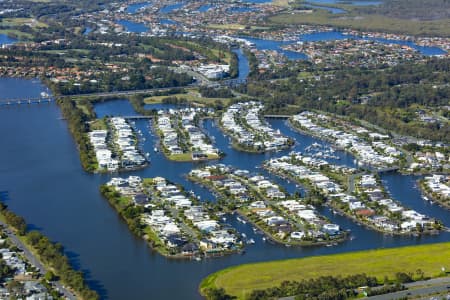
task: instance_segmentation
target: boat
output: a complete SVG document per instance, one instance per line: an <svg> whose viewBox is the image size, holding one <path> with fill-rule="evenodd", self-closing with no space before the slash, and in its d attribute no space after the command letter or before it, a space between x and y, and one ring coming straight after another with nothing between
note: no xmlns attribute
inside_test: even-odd
<svg viewBox="0 0 450 300"><path fill-rule="evenodd" d="M244 239L245 238L247 237L245 233L241 233L241 235Z"/></svg>
<svg viewBox="0 0 450 300"><path fill-rule="evenodd" d="M197 256L198 257L193 258L197 261L201 261L201 258Z"/></svg>
<svg viewBox="0 0 450 300"><path fill-rule="evenodd" d="M262 237L262 241L265 242L266 241L266 237Z"/></svg>
<svg viewBox="0 0 450 300"><path fill-rule="evenodd" d="M254 244L255 242L256 241L252 238L251 238L247 240L247 244Z"/></svg>
<svg viewBox="0 0 450 300"><path fill-rule="evenodd" d="M154 147L154 152L158 152L158 148L156 147Z"/></svg>
<svg viewBox="0 0 450 300"><path fill-rule="evenodd" d="M244 224L246 224L246 221L239 217L235 218L240 222Z"/></svg>

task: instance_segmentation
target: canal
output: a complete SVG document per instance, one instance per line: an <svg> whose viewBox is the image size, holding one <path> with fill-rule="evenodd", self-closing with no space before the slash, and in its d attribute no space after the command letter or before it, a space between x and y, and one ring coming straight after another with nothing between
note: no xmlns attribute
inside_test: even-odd
<svg viewBox="0 0 450 300"><path fill-rule="evenodd" d="M199 261L179 261L169 260L151 251L142 240L133 236L125 224L99 192L99 186L110 179L110 175L88 174L82 170L77 149L57 106L53 103L49 104L12 106L0 109L0 134L2 141L0 149L0 190L8 193L7 203L12 210L26 219L32 228L41 231L55 241L61 243L74 266L88 274L89 284L100 293L103 299L199 299L197 288L201 279L208 274L228 266L244 263L368 249L446 241L450 241L450 233L418 238L385 236L357 225L344 217L332 214L326 207L322 210L332 221L351 231L352 239L335 247L290 248L264 242L249 225L238 222L234 216L228 216L226 221L251 238L255 238L256 244L247 246L245 255L233 255L221 258ZM182 185L200 195L204 202L215 198L206 190L187 181L184 175L200 164L192 163L177 163L166 160L162 154L152 151L158 142L150 130L148 120L138 120L135 125L142 131L141 142L143 150L150 153L151 165L145 169L123 175L137 175L145 177L163 176ZM423 201L415 184L415 178L392 173L383 176L383 182L394 198L422 213L441 219L449 226L450 212L439 207ZM217 146L228 155L220 162L266 174L259 168L263 160L287 154L291 149L270 154L248 154L236 151L230 147L228 140L211 120L206 120L203 126L214 139ZM16 97L37 96L45 89L38 81L15 79L0 79L1 98L11 94ZM297 140L293 150L302 151L314 142L327 144L314 138L292 131L283 119L270 119L269 124ZM129 115L134 113L127 101L119 100L97 104L95 108L99 117L107 115ZM354 158L340 151L336 163L353 166ZM278 180L291 192L297 189L293 184Z"/></svg>

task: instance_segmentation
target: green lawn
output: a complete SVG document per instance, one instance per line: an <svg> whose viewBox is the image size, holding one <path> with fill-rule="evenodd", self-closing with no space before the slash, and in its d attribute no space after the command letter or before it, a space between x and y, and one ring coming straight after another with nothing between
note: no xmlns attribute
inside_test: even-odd
<svg viewBox="0 0 450 300"><path fill-rule="evenodd" d="M249 264L228 268L212 274L203 280L200 286L201 290L211 287L224 288L228 294L237 296L241 300L253 290L277 286L283 281L308 279L328 275L339 275L343 276L364 273L370 276L376 276L381 282L386 275L392 280L397 272L410 272L414 274L419 268L429 277L436 277L442 275L441 267L450 270L450 243L435 244L355 252L333 255L309 257L305 258Z"/></svg>
<svg viewBox="0 0 450 300"><path fill-rule="evenodd" d="M171 160L181 162L188 162L193 161L192 158L192 153L190 152L186 153L180 154L173 154L168 157ZM217 159L220 157L218 155L208 154L208 160Z"/></svg>
<svg viewBox="0 0 450 300"><path fill-rule="evenodd" d="M33 18L5 18L1 20L0 25L5 26L18 26L29 25L30 27L43 28L49 27L48 26L48 25Z"/></svg>
<svg viewBox="0 0 450 300"><path fill-rule="evenodd" d="M157 96L153 96L145 98L144 101L147 104L151 104L162 103L164 98L173 97L186 99L187 101L192 103L194 102L202 105L206 105L215 104L216 101L220 101L224 104L222 105L227 105L229 104L231 99L229 98L208 98L202 97L196 89L191 89L186 93L182 93L169 95Z"/></svg>
<svg viewBox="0 0 450 300"><path fill-rule="evenodd" d="M0 29L0 34L5 34L12 37L16 38L16 37L20 40L28 40L32 38L33 36L32 34L19 31L20 30L10 29L2 29L1 31ZM0 24L1 26L1 22Z"/></svg>

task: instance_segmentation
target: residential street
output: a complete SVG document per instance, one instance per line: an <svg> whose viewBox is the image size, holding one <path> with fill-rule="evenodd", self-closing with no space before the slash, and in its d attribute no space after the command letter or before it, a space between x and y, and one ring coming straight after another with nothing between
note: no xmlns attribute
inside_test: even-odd
<svg viewBox="0 0 450 300"><path fill-rule="evenodd" d="M42 264L16 236L9 228L9 226L1 221L0 222L0 226L4 227L7 234L12 243L19 249L23 251L23 254L26 258L30 264L37 268L42 276L44 276L46 272L46 268ZM77 299L76 296L63 286L59 281L53 283L58 291L62 293L66 299L75 300Z"/></svg>

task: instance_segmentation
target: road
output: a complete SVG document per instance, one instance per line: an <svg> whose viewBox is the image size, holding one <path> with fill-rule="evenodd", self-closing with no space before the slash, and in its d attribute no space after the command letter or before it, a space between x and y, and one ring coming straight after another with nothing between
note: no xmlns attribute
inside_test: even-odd
<svg viewBox="0 0 450 300"><path fill-rule="evenodd" d="M408 289L401 291L387 294L368 297L363 299L378 300L393 300L402 298L407 297L413 299L415 299L411 297L421 297L430 295L435 294L445 294L450 295L450 277L442 277L428 280L420 281L404 284L404 286ZM293 300L296 298L293 296L289 297L278 298L280 300Z"/></svg>
<svg viewBox="0 0 450 300"><path fill-rule="evenodd" d="M445 277L441 278L437 278L429 280L410 283L403 285L408 289L406 290L383 295L368 297L365 299L378 300L388 300L397 299L405 297L411 298L412 297L426 296L428 295L445 293L446 291L450 296L450 277Z"/></svg>
<svg viewBox="0 0 450 300"><path fill-rule="evenodd" d="M195 84L190 84L190 85L162 88L154 88L150 89L134 90L120 91L104 92L94 93L82 94L64 95L57 97L59 98L70 97L102 97L123 96L128 96L142 94L146 94L151 93L157 91L167 91L173 89L180 89L184 88L193 87L197 85Z"/></svg>
<svg viewBox="0 0 450 300"><path fill-rule="evenodd" d="M23 254L30 264L37 268L42 276L46 274L46 269L36 256L25 246L22 241L18 239L16 235L10 230L8 225L1 221L0 222L0 226L4 226L2 227L5 228L5 232L12 243L19 249L24 252ZM63 286L58 280L54 284L57 290L63 294L66 299L75 300L78 298Z"/></svg>

